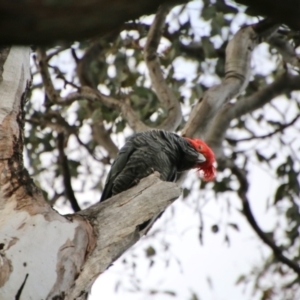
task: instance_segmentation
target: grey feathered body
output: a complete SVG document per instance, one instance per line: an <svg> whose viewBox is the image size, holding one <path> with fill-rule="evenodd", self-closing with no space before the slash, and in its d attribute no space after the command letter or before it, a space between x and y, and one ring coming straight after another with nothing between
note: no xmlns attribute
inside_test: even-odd
<svg viewBox="0 0 300 300"><path fill-rule="evenodd" d="M161 130L154 130L135 134L128 139L125 144L120 150L114 162L108 175L100 201L104 201L112 196L128 189L138 183L140 179L148 176L155 171L159 172L162 180L167 181L175 181L177 177L177 173L191 169L197 164L198 152L192 147L188 141L174 133L168 132Z"/></svg>

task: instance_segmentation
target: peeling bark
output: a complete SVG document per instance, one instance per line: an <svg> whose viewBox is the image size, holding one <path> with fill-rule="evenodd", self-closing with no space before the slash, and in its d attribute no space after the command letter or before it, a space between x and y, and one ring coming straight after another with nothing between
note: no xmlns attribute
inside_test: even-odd
<svg viewBox="0 0 300 300"><path fill-rule="evenodd" d="M3 67L3 80L0 84L0 235L0 299L87 299L90 288L97 276L106 270L109 265L138 240L145 233L138 230L138 225L145 222L164 209L181 194L181 190L173 183L167 183L160 181L157 175L153 175L141 181L138 186L114 197L109 201L96 204L88 209L72 215L62 216L50 207L43 197L42 193L33 183L23 165L23 129L24 121L23 110L30 79L29 66L29 58L30 48L12 47L8 53L6 60L2 59Z"/></svg>
<svg viewBox="0 0 300 300"><path fill-rule="evenodd" d="M77 299L81 291L90 287L96 278L108 268L113 261L114 261L130 247L134 244L144 235L144 231L139 231L139 225L150 219L162 211L181 195L181 189L174 183L160 181L156 173L143 180L135 187L113 197L109 201L101 202L77 214L88 220L94 228L97 239L97 244L95 249L88 258L81 273L76 280L74 289L68 295L68 299Z"/></svg>

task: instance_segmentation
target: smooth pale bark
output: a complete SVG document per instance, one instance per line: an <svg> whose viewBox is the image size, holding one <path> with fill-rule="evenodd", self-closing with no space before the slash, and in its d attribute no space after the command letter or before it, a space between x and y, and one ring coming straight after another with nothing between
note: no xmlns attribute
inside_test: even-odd
<svg viewBox="0 0 300 300"><path fill-rule="evenodd" d="M252 26L248 26L239 30L228 44L226 50L225 76L220 84L214 86L205 92L203 96L194 107L189 118L182 131L182 136L206 138L204 137L213 119L223 105L243 92L248 85L250 74L250 67L252 52L259 42L259 37L255 32Z"/></svg>
<svg viewBox="0 0 300 300"><path fill-rule="evenodd" d="M30 48L13 47L4 56L0 52L3 65L2 81L0 83L0 299L63 299L67 300L86 299L92 284L101 273L123 253L131 246L140 239L144 232L138 230L139 226L163 210L179 196L182 191L175 184L160 181L157 174L152 175L140 182L136 187L118 195L103 203L98 203L88 209L72 215L62 216L47 204L40 190L35 186L23 165L22 153L23 149L23 109L30 80L29 65Z"/></svg>

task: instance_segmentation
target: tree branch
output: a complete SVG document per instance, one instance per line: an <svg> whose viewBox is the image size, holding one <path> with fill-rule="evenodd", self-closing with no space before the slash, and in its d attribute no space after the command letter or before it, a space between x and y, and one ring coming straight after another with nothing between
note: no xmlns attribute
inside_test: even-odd
<svg viewBox="0 0 300 300"><path fill-rule="evenodd" d="M97 244L95 249L88 258L76 280L75 285L71 293L65 298L72 300L77 298L84 291L88 291L95 279L102 273L122 254L130 247L137 242L144 233L138 230L139 225L150 219L162 211L177 198L181 193L181 189L174 183L160 181L156 173L144 179L135 187L113 197L108 201L98 203L76 214L83 217L90 222L97 237Z"/></svg>
<svg viewBox="0 0 300 300"><path fill-rule="evenodd" d="M285 35L281 34L277 31L268 38L267 41L270 45L276 49L282 57L284 62L290 63L292 65L296 67L300 68L300 58L297 54L294 48Z"/></svg>
<svg viewBox="0 0 300 300"><path fill-rule="evenodd" d="M271 84L260 90L249 97L238 101L234 104L227 104L220 110L206 135L206 140L209 145L214 149L217 158L221 158L223 154L222 151L222 142L225 137L226 132L230 124L231 120L238 118L245 114L255 110L261 107L276 97L286 92L295 90L300 88L300 76L295 76L285 73L278 78Z"/></svg>
<svg viewBox="0 0 300 300"><path fill-rule="evenodd" d="M45 50L40 47L37 51L38 66L46 93L51 103L54 104L65 106L69 105L76 101L83 100L87 100L93 102L97 101L108 107L119 110L127 120L130 127L135 131L145 131L149 129L138 117L131 107L129 100L118 100L102 94L97 90L89 86L85 86L81 88L82 93L72 93L63 98L59 94L54 87L48 67L48 57ZM114 158L119 150L118 149L111 139L109 135L107 135L103 124L100 123L94 126L94 133L98 133L97 138L100 146L103 146ZM81 72L85 74L87 72Z"/></svg>
<svg viewBox="0 0 300 300"><path fill-rule="evenodd" d="M0 239L1 243L0 294L0 299L14 299L28 274L29 278L22 292L23 299L51 299L80 300L87 299L92 283L96 280L97 276L106 270L108 266L137 241L144 233L139 226L161 212L180 195L181 189L174 183L160 181L156 173L144 179L136 186L102 203L98 203L86 210L75 214L64 216L57 213L45 200L41 191L36 187L23 166L22 156L23 146L23 130L24 121L23 106L30 76L29 67L29 57L30 49L13 47L4 63L3 80L0 84L0 96L5 100L0 102ZM61 153L63 157L63 140L59 139ZM44 284L36 284L41 282L41 277Z"/></svg>
<svg viewBox="0 0 300 300"><path fill-rule="evenodd" d="M50 101L54 103L58 102L62 100L58 92L55 90L48 67L48 60L47 55L45 49L41 48L37 48L37 54L38 68L40 72L45 90L46 94L50 100Z"/></svg>
<svg viewBox="0 0 300 300"><path fill-rule="evenodd" d="M64 149L65 140L63 132L59 132L61 133L58 133L57 141L57 145L59 154L59 161L62 172L63 179L64 185L64 192L66 197L69 201L71 205L74 212L77 212L81 210L81 209L76 198L72 187L70 169L69 170L68 160L65 154Z"/></svg>
<svg viewBox="0 0 300 300"><path fill-rule="evenodd" d="M252 136L247 138L243 138L235 140L234 139L226 138L229 142L234 143L249 141L256 139L263 139L268 138L278 133L283 133L283 131L287 128L291 126L300 118L300 114L299 114L289 122L281 125L279 128L269 133L264 135Z"/></svg>
<svg viewBox="0 0 300 300"><path fill-rule="evenodd" d="M1 176L0 193L0 219L1 260L0 277L1 288L0 293L0 299L13 299L27 274L30 274L31 280L26 282L26 287L21 294L24 299L31 299L35 298L44 299L87 300L91 286L100 274L104 272L118 257L140 239L144 232L139 230L139 226L163 210L181 195L181 190L175 183L159 181L157 173L143 179L136 187L115 196L108 201L98 203L87 209L71 215L61 216L46 203L40 191L36 188L29 188L34 184L19 185L17 190L12 193L7 193L12 182L6 176ZM2 166L8 163L1 159L0 171L9 169ZM44 284L36 284L42 277ZM34 235L34 240L27 238Z"/></svg>
<svg viewBox="0 0 300 300"><path fill-rule="evenodd" d="M223 104L229 101L243 91L248 84L250 73L250 65L251 55L254 48L258 43L258 37L252 26L248 26L239 30L233 38L228 44L226 50L225 77L221 84L212 87L204 93L203 98L195 105L187 122L182 131L182 135L191 137L195 136L199 137L203 137L211 121Z"/></svg>
<svg viewBox="0 0 300 300"><path fill-rule="evenodd" d="M40 47L37 52L38 64L39 68L42 78L46 93L52 103L55 104L65 106L69 105L76 101L85 100L93 102L97 101L110 108L119 110L127 120L128 124L134 131L138 132L150 130L151 128L147 126L139 119L137 115L131 107L129 99L122 100L118 100L111 97L103 95L99 91L88 86L83 86L80 90L82 91L78 92L72 93L67 96L63 98L55 91L53 83L48 69L47 62L47 56L45 50Z"/></svg>
<svg viewBox="0 0 300 300"><path fill-rule="evenodd" d="M300 269L299 265L295 262L286 257L283 253L283 249L282 249L276 245L273 239L272 239L264 232L262 230L257 223L253 214L251 208L247 195L249 185L245 174L243 170L239 169L236 165L230 165L229 167L234 175L235 175L240 184L240 186L238 190L238 194L241 200L243 209L243 213L254 231L255 231L262 241L271 248L276 259L280 262L286 265L299 275L300 275Z"/></svg>
<svg viewBox="0 0 300 300"><path fill-rule="evenodd" d="M248 85L250 74L250 65L252 52L262 38L271 35L277 28L279 26L269 19L265 19L258 23L250 26L245 27L239 30L228 44L226 48L225 73L225 77L221 84L212 87L204 93L203 98L195 105L187 122L182 131L182 135L191 137L195 136L204 138L209 126L221 107L232 99L238 96Z"/></svg>
<svg viewBox="0 0 300 300"><path fill-rule="evenodd" d="M168 115L168 117L160 124L159 128L169 131L173 131L177 129L181 122L182 118L181 107L179 102L176 98L173 92L167 84L162 72L158 56L156 52L162 35L165 23L165 19L169 11L169 9L165 6L161 6L158 11L152 24L149 31L146 44L144 50L144 59L146 63L148 69L152 84L155 90L159 100L164 107Z"/></svg>
<svg viewBox="0 0 300 300"><path fill-rule="evenodd" d="M112 140L109 131L105 129L103 122L102 116L98 116L97 120L94 120L93 124L91 125L92 129L92 134L93 138L97 143L97 144L101 146L107 151L110 158L116 158L117 155L119 150L115 143Z"/></svg>
<svg viewBox="0 0 300 300"><path fill-rule="evenodd" d="M61 101L56 101L56 104L64 105L68 105L73 102L79 100L87 100L93 102L99 102L108 107L114 109L119 110L127 121L130 127L136 132L146 131L152 129L146 125L139 119L137 115L131 107L129 99L118 100L112 97L103 95L98 91L89 87L85 86L81 88L81 93L73 93L69 95L64 99L59 100Z"/></svg>

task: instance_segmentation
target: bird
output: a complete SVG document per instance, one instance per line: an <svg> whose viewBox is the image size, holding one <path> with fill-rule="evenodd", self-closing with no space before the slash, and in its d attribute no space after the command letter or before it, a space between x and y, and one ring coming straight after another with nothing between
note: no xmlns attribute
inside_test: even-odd
<svg viewBox="0 0 300 300"><path fill-rule="evenodd" d="M197 139L182 137L174 133L162 130L152 130L138 133L137 133L128 138L124 146L120 149L107 177L101 197L100 202L108 199L115 195L124 191L138 184L141 179L148 176L156 171L159 172L161 180L166 181L175 182L179 173L193 169L198 169L200 176L205 181L210 181L214 180L216 176L215 159L214 153L204 141Z"/></svg>

